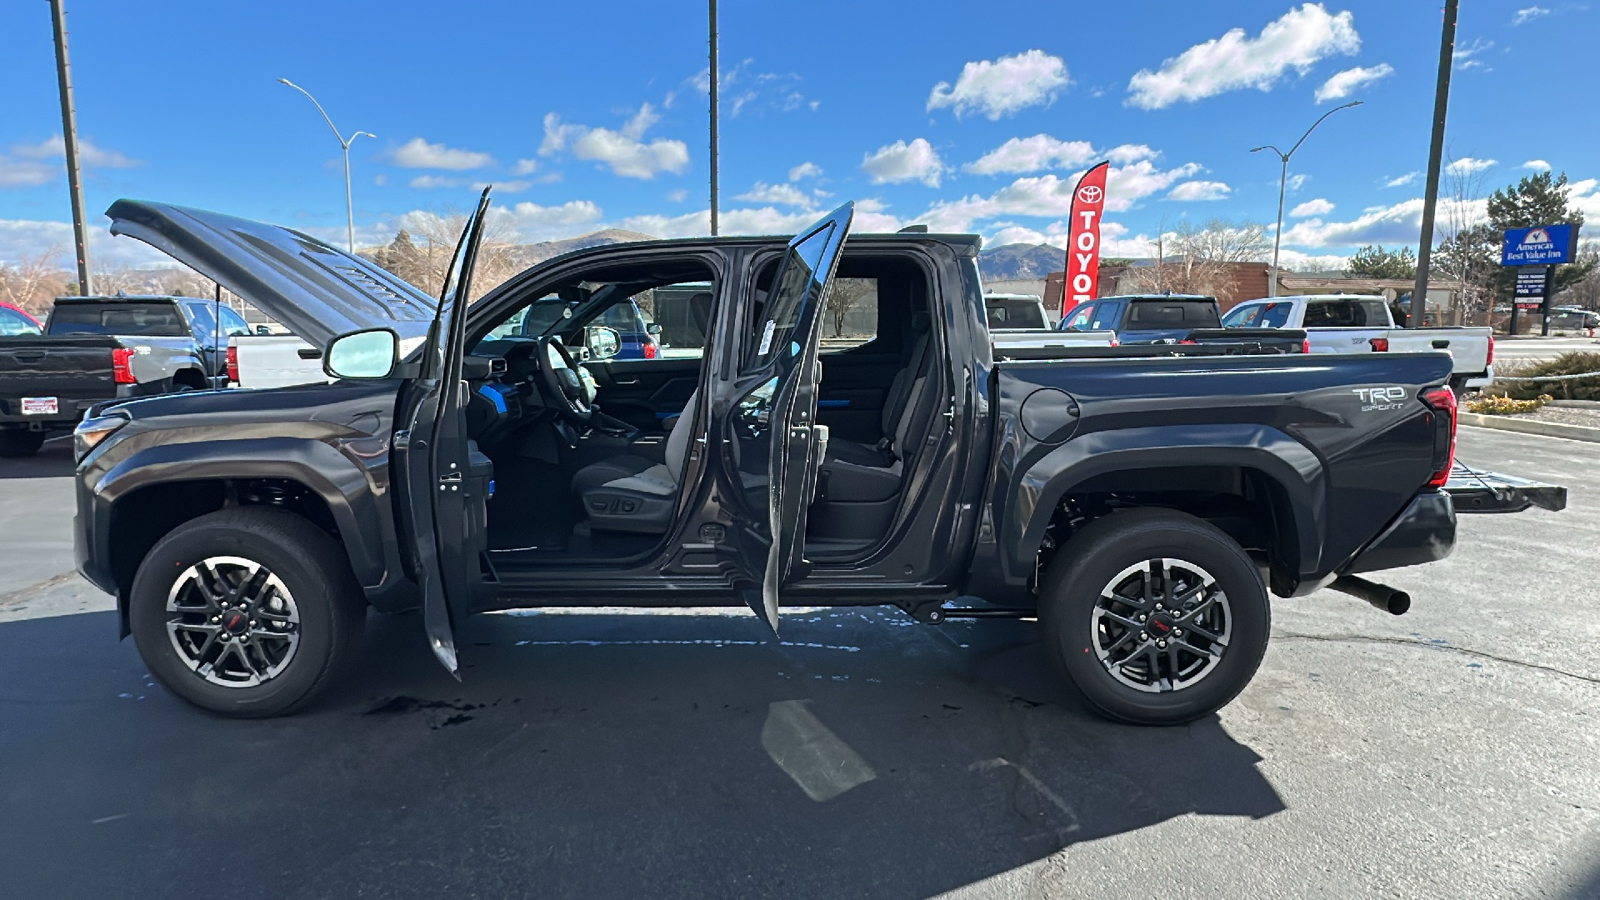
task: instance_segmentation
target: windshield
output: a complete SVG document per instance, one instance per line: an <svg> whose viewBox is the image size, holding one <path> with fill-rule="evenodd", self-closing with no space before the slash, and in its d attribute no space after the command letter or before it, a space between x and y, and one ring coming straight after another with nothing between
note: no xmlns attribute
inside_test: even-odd
<svg viewBox="0 0 1600 900"><path fill-rule="evenodd" d="M1223 317L1222 322L1223 327L1232 328L1249 327L1260 310L1260 306L1250 305L1236 308Z"/></svg>
<svg viewBox="0 0 1600 900"><path fill-rule="evenodd" d="M58 303L50 317L46 332L53 335L72 334L179 337L189 335L189 330L176 306L170 303L117 302L102 304Z"/></svg>

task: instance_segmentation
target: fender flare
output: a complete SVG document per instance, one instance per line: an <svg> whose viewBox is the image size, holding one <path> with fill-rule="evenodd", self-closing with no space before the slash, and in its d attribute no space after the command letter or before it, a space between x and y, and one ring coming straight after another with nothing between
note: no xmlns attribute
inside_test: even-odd
<svg viewBox="0 0 1600 900"><path fill-rule="evenodd" d="M1284 495L1295 526L1299 581L1322 569L1323 529L1329 515L1322 462L1309 448L1282 431L1265 425L1231 424L1139 427L1081 434L1057 446L1047 449L1021 469L1014 482L1017 513L1002 524L1001 546L1010 548L1012 572L1025 573L1031 569L1033 556L1063 496L1075 486L1100 475L1157 468L1219 466L1253 469L1265 475Z"/></svg>
<svg viewBox="0 0 1600 900"><path fill-rule="evenodd" d="M393 523L386 490L374 484L362 466L329 443L314 439L279 437L146 446L117 463L93 485L92 490L107 511L129 493L152 486L189 481L259 479L286 479L303 485L325 502L339 531L339 537L358 582L370 591L402 577Z"/></svg>

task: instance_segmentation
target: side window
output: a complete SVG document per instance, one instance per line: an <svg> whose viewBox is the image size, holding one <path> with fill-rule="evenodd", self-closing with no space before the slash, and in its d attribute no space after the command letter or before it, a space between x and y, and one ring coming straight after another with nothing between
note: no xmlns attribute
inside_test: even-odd
<svg viewBox="0 0 1600 900"><path fill-rule="evenodd" d="M1224 328L1232 328L1255 327L1254 323L1262 307L1258 305L1243 305L1232 310L1222 318L1221 322Z"/></svg>
<svg viewBox="0 0 1600 900"><path fill-rule="evenodd" d="M717 287L711 281L692 281L658 286L635 295L633 299L645 324L644 328L656 343L661 358L702 358L710 339Z"/></svg>
<svg viewBox="0 0 1600 900"><path fill-rule="evenodd" d="M876 339L879 325L878 317L879 301L878 278L835 278L825 302L822 337L820 353L826 355L857 347Z"/></svg>
<svg viewBox="0 0 1600 900"><path fill-rule="evenodd" d="M1385 303L1380 300L1365 300L1357 302L1359 325L1366 327L1390 327L1390 318Z"/></svg>
<svg viewBox="0 0 1600 900"><path fill-rule="evenodd" d="M1120 303L1099 303L1094 306L1089 326L1090 330L1116 330L1118 313L1121 308Z"/></svg>
<svg viewBox="0 0 1600 900"><path fill-rule="evenodd" d="M1270 328L1282 328L1288 320L1292 310L1292 303L1270 303L1261 308L1261 314L1255 327Z"/></svg>
<svg viewBox="0 0 1600 900"><path fill-rule="evenodd" d="M8 309L0 308L0 335L9 336L38 335L42 330L25 316Z"/></svg>
<svg viewBox="0 0 1600 900"><path fill-rule="evenodd" d="M1071 312L1062 329L1067 330L1088 330L1090 321L1095 309L1095 304L1086 304Z"/></svg>
<svg viewBox="0 0 1600 900"><path fill-rule="evenodd" d="M238 312L226 306L221 306L220 311L220 317L224 336L229 337L246 335L250 334L250 329L248 324Z"/></svg>
<svg viewBox="0 0 1600 900"><path fill-rule="evenodd" d="M195 334L205 343L210 344L217 332L217 323L208 305L199 303L186 303L184 306L189 315Z"/></svg>
<svg viewBox="0 0 1600 900"><path fill-rule="evenodd" d="M830 223L806 237L793 246L778 269L775 283L761 300L754 332L749 335L750 344L745 352L745 371L759 371L782 354L792 356L798 352L798 345L793 339L805 316L815 308L810 304L827 299L814 296L820 287L818 267L822 264L834 228Z"/></svg>

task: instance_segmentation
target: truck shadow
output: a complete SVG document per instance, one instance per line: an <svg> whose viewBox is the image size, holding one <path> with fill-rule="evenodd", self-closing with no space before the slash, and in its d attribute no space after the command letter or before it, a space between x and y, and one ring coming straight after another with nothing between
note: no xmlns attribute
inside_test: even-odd
<svg viewBox="0 0 1600 900"><path fill-rule="evenodd" d="M0 698L10 735L1 742L0 866L17 897L61 893L168 896L174 882L192 874L197 853L228 877L230 897L470 895L926 897L1004 873L1078 842L1130 832L1185 814L1266 817L1286 806L1256 767L1262 758L1230 737L1214 717L1181 729L1134 729L1101 721L1048 673L1028 624L1001 622L922 627L891 610L829 610L785 616L783 643L766 642L751 616L545 614L481 616L462 630L463 682L452 682L428 654L417 616L373 616L358 672L300 716L266 721L228 721L197 712L153 685L129 642L117 644L111 613L0 624Z"/></svg>
<svg viewBox="0 0 1600 900"><path fill-rule="evenodd" d="M28 478L50 478L72 476L74 468L72 439L47 441L37 455L26 457L0 459L0 480Z"/></svg>

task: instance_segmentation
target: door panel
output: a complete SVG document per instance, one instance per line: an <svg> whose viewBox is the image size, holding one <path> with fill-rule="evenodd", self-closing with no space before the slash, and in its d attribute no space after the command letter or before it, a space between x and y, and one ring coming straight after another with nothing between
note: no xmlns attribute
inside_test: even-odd
<svg viewBox="0 0 1600 900"><path fill-rule="evenodd" d="M665 358L649 360L610 360L585 363L598 385L597 401L605 414L620 419L645 432L662 430L661 422L668 416L680 413L698 386L701 367L700 358Z"/></svg>
<svg viewBox="0 0 1600 900"><path fill-rule="evenodd" d="M815 485L815 472L825 449L828 429L815 423L821 371L818 361L821 312L853 214L853 204L846 204L803 232L790 243L767 296L753 302L739 376L720 394L733 400L723 416L725 446L722 490L737 520L726 549L736 571L735 589L764 621L776 632L780 586L804 574L806 566L800 558L807 512Z"/></svg>
<svg viewBox="0 0 1600 900"><path fill-rule="evenodd" d="M485 189L475 214L468 222L451 268L455 282L447 275L433 334L435 342L424 355L421 370L409 386L411 405L408 428L396 438L396 458L405 486L416 573L423 598L424 623L432 651L449 672L459 678L453 628L471 612L475 581L481 580L480 558L486 546L486 486L491 483L488 461L467 437L464 407L468 390L462 375L466 318L466 302L489 193Z"/></svg>

